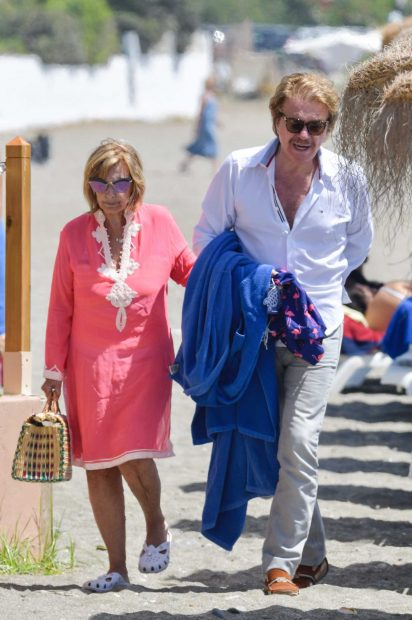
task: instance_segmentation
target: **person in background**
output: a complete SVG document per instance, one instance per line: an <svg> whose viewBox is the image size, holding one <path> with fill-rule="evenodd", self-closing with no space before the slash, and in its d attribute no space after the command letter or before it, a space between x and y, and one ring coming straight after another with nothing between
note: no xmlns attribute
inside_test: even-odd
<svg viewBox="0 0 412 620"><path fill-rule="evenodd" d="M365 316L365 311L368 305L373 298L373 294L368 286L363 284L355 284L351 287L347 287L347 291L351 299L351 303L344 304L343 309L344 314L343 333L341 352L344 355L365 355L378 351L385 332L371 328Z"/></svg>
<svg viewBox="0 0 412 620"><path fill-rule="evenodd" d="M203 94L201 100L200 109L196 124L195 138L193 142L186 147L187 154L180 167L181 172L187 172L194 156L198 156L210 159L213 167L213 173L216 169L216 160L218 152L216 133L218 110L218 104L215 92L215 80L211 77L206 80Z"/></svg>
<svg viewBox="0 0 412 620"><path fill-rule="evenodd" d="M412 282L404 280L396 280L385 283L367 279L364 275L361 265L348 276L345 287L351 301L343 306L344 318L342 347L341 352L345 355L364 355L380 350L387 329L397 309L406 299L412 295Z"/></svg>
<svg viewBox="0 0 412 620"><path fill-rule="evenodd" d="M373 353L379 350L382 339L384 335L384 331L373 329L369 326L368 322L365 316L369 304L382 286L383 283L368 279L363 272L363 265L368 261L365 259L364 263L351 272L346 280L345 287L350 299L343 307L344 317L341 353L345 355L364 355Z"/></svg>
<svg viewBox="0 0 412 620"><path fill-rule="evenodd" d="M318 583L328 572L324 529L317 501L318 471L317 449L329 391L335 374L340 351L343 315L342 302L346 300L344 286L346 278L366 257L372 241L372 227L367 186L361 170L342 165L337 155L322 146L336 123L339 99L331 82L322 76L308 73L295 73L282 78L269 104L275 136L266 146L236 151L229 155L212 180L203 202L201 217L194 231L194 249L197 254L223 230L234 229L246 254L256 261L292 272L314 303L327 329L323 342L324 354L316 366L297 358L284 346L276 346L278 388L280 392L280 425L277 456L280 467L279 478L271 508L263 551L264 590L268 594L297 595L301 589Z"/></svg>
<svg viewBox="0 0 412 620"><path fill-rule="evenodd" d="M125 586L129 581L126 563L123 479L127 483L142 508L146 524L145 540L137 565L142 573L158 573L169 565L171 535L161 508L161 485L154 459L173 456L170 432L171 382L168 369L174 358L172 339L167 317L167 290L169 278L184 286L194 262L194 256L171 215L164 207L143 202L145 184L140 158L132 145L108 138L91 153L85 166L83 188L90 210L70 221L62 230L53 274L46 334L44 382L42 388L48 398L59 399L63 382L66 408L72 441L73 464L85 467L90 500L96 522L108 552L109 565L107 573L84 584L83 588L96 592L105 592Z"/></svg>
<svg viewBox="0 0 412 620"><path fill-rule="evenodd" d="M356 296L356 285L360 285L367 288L365 289L359 289L364 291L364 295L366 295L366 299L362 302L361 298L357 299L356 302L351 301L357 305L362 306L358 309L363 312L366 310L366 301L370 298L383 286L383 282L372 280L366 277L363 270L365 265L368 261L368 256L363 263L352 271L347 278L345 284L346 291L353 290Z"/></svg>

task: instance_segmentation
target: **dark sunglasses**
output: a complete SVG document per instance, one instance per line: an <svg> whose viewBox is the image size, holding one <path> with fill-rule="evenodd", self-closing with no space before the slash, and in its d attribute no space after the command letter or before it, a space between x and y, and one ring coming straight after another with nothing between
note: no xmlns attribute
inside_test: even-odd
<svg viewBox="0 0 412 620"><path fill-rule="evenodd" d="M312 120L306 122L298 118L288 117L280 111L279 114L280 117L284 118L286 127L289 132L295 134L300 133L305 126L310 135L317 136L322 134L329 123L329 121L317 120Z"/></svg>
<svg viewBox="0 0 412 620"><path fill-rule="evenodd" d="M88 181L91 188L95 193L102 193L106 192L107 188L111 186L115 193L123 193L127 192L133 179L129 178L122 178L117 180L113 182L107 182L101 179L92 179Z"/></svg>

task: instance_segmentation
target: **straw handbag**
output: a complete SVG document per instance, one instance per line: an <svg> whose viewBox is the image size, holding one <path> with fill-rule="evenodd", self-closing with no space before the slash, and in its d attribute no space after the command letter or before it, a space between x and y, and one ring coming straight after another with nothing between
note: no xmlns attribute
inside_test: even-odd
<svg viewBox="0 0 412 620"><path fill-rule="evenodd" d="M23 481L32 482L57 482L70 480L72 475L70 441L69 431L66 416L62 415L59 408L58 402L49 398L42 412L31 416L24 422L20 433L14 457L12 469L12 478Z"/></svg>

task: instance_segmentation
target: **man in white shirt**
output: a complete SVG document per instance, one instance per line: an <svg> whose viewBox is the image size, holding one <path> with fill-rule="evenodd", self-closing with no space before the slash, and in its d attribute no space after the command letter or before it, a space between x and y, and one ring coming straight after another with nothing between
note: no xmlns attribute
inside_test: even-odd
<svg viewBox="0 0 412 620"><path fill-rule="evenodd" d="M372 241L372 226L367 186L360 169L339 160L336 155L322 146L335 124L339 105L338 96L330 81L318 75L297 73L283 77L270 101L273 128L277 138L262 147L236 151L229 155L213 179L202 205L202 215L194 230L193 245L197 254L216 236L227 229L234 228L246 253L256 261L292 272L311 298L327 327L323 358L314 366L296 357L282 345L277 347L278 384L280 396L280 431L277 457L280 465L279 479L272 504L263 551L266 593L296 595L300 589L315 584L326 575L328 569L324 529L317 502L317 447L329 392L337 366L341 342L342 302L348 300L343 286L349 273L365 260Z"/></svg>

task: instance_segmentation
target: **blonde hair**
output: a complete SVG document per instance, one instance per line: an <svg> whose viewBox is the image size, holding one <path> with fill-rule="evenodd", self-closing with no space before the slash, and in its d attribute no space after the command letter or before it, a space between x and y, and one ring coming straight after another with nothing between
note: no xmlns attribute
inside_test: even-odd
<svg viewBox="0 0 412 620"><path fill-rule="evenodd" d="M324 76L312 73L293 73L282 78L269 102L269 107L272 118L272 126L275 133L277 133L276 124L282 113L282 107L286 99L296 98L307 101L315 101L326 106L328 110L328 132L332 131L337 118L339 106L339 97L332 82Z"/></svg>
<svg viewBox="0 0 412 620"><path fill-rule="evenodd" d="M92 212L97 211L99 207L94 193L89 184L90 180L97 177L104 178L107 174L110 168L121 162L127 166L132 182L132 190L129 199L129 209L135 209L142 202L145 189L145 182L143 174L143 169L140 157L134 147L124 141L115 139L107 138L91 153L85 165L83 183L83 192L86 199Z"/></svg>

